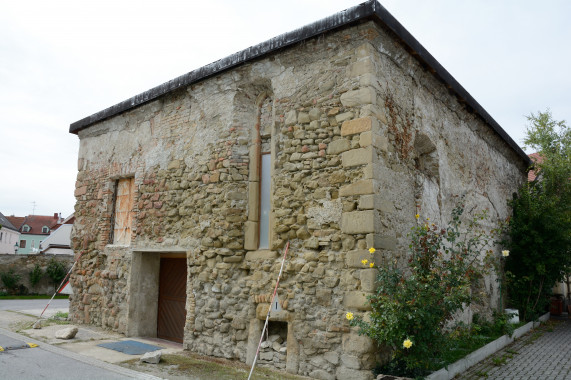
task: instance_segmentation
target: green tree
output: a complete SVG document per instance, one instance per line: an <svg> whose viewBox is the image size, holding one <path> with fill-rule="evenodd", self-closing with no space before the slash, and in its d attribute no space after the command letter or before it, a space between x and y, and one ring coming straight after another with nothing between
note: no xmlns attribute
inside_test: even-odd
<svg viewBox="0 0 571 380"><path fill-rule="evenodd" d="M53 283L55 287L59 286L61 281L63 280L67 273L65 266L60 262L55 259L53 256L48 263L46 269L46 273Z"/></svg>
<svg viewBox="0 0 571 380"><path fill-rule="evenodd" d="M3 272L0 274L0 278L2 281L6 289L12 294L17 294L18 292L19 282L21 278L20 274L15 273L13 269L9 269L7 272Z"/></svg>
<svg viewBox="0 0 571 380"><path fill-rule="evenodd" d="M517 307L525 320L533 319L543 312L549 301L548 297L554 284L571 271L571 130L564 121L553 120L551 112L547 110L527 117L529 124L524 144L537 151L540 157L534 164L533 169L537 175L536 180L522 184L512 203L513 215L508 224L508 230L510 254L505 266L508 283L508 299L511 305Z"/></svg>
<svg viewBox="0 0 571 380"><path fill-rule="evenodd" d="M41 279L43 275L43 272L39 264L35 264L33 270L29 272L29 278L31 286L34 287L38 284Z"/></svg>

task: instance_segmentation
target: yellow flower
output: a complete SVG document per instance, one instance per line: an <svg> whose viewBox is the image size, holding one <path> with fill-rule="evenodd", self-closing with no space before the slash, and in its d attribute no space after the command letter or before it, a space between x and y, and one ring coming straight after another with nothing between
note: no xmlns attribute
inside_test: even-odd
<svg viewBox="0 0 571 380"><path fill-rule="evenodd" d="M369 252L372 254L376 251L375 248L371 247L370 249L369 247Z"/></svg>
<svg viewBox="0 0 571 380"><path fill-rule="evenodd" d="M407 349L409 349L412 345L413 344L411 340L407 338L403 343L403 347Z"/></svg>
<svg viewBox="0 0 571 380"><path fill-rule="evenodd" d="M374 263L372 262L369 264L370 268L373 268L374 267Z"/></svg>
<svg viewBox="0 0 571 380"><path fill-rule="evenodd" d="M501 252L503 257L508 257L510 253L510 251L508 250L504 250Z"/></svg>
<svg viewBox="0 0 571 380"><path fill-rule="evenodd" d="M346 314L346 319L348 320L352 320L354 318L353 313L349 312Z"/></svg>
<svg viewBox="0 0 571 380"><path fill-rule="evenodd" d="M419 219L420 215L418 214L416 214L415 217L417 220Z"/></svg>
<svg viewBox="0 0 571 380"><path fill-rule="evenodd" d="M428 221L430 221L430 218L425 219Z"/></svg>
<svg viewBox="0 0 571 380"><path fill-rule="evenodd" d="M368 261L367 259L364 259L360 262L364 265L367 265Z"/></svg>

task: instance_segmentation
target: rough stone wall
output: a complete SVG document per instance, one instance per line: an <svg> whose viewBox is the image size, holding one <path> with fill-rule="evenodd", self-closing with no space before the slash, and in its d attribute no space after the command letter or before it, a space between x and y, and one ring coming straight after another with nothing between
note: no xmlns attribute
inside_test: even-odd
<svg viewBox="0 0 571 380"><path fill-rule="evenodd" d="M282 311L272 315L272 321L284 323L285 370L322 379L344 378L371 379L369 370L380 357L372 343L352 329L344 318L345 312L366 313L366 295L375 289L375 270L362 267L363 257L382 265L384 260L404 257L408 245L406 235L415 222L414 213L445 223L455 202L453 195L464 195L470 205L490 209L494 217L507 217L506 201L522 179L523 162L475 114L468 112L456 98L381 27L369 22L315 38L182 89L78 132L81 142L76 193L77 201L73 240L73 250L85 252L71 283L77 291L70 305L75 322L93 323L124 333L132 331L133 284L148 275L131 270L137 252L186 252L188 267L187 306L184 347L195 352L252 362L286 242L292 243L278 292ZM135 220L131 245L126 247L109 244L115 180L126 177L135 177ZM257 214L257 155L261 149L272 153L272 181L270 250L255 250ZM284 368L283 355L273 355L277 368ZM378 249L373 258L366 249L372 246Z"/></svg>
<svg viewBox="0 0 571 380"><path fill-rule="evenodd" d="M9 272L7 271L12 270L21 277L19 282L23 287L20 288L22 293L29 294L53 295L54 291L54 285L45 272L49 261L53 258L57 261L65 265L67 271L73 265L74 257L66 255L56 255L34 254L24 255L4 254L0 254L0 273ZM39 283L35 286L31 286L29 274L34 268L37 263L44 273ZM7 292L8 290L4 288L4 284L0 281L0 291Z"/></svg>

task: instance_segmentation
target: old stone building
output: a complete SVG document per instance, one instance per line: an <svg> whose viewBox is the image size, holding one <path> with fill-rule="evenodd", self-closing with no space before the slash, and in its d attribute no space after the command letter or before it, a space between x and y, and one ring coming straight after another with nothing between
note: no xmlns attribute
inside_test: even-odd
<svg viewBox="0 0 571 380"><path fill-rule="evenodd" d="M486 112L380 4L370 1L217 61L72 124L69 130L80 138L73 247L76 254L84 253L71 278L75 293L70 310L75 322L91 323L132 336L157 336L181 342L190 351L249 362L253 359L286 242L291 244L278 294L281 311L272 314L269 333L278 343L274 351L265 350L260 363L315 378L368 379L377 354L372 343L351 329L344 317L345 312L366 313L366 295L375 289L375 270L364 268L360 260L371 257L366 248L375 247L374 262L403 258L408 253L407 233L416 222L415 213L446 224L457 195L464 196L469 208L488 209L494 219L509 216L506 201L524 178L528 157Z"/></svg>

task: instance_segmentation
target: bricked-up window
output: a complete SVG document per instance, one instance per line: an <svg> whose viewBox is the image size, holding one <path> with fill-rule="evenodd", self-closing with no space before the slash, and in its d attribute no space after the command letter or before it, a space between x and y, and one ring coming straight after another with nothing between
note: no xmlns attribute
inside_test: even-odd
<svg viewBox="0 0 571 380"><path fill-rule="evenodd" d="M269 227L270 223L269 219L270 215L270 193L271 169L270 165L271 161L271 154L262 154L261 157L260 184L260 213L259 236L259 249L269 249Z"/></svg>
<svg viewBox="0 0 571 380"><path fill-rule="evenodd" d="M122 245L130 245L133 219L134 193L134 178L125 178L117 181L114 210L113 237L113 244Z"/></svg>

